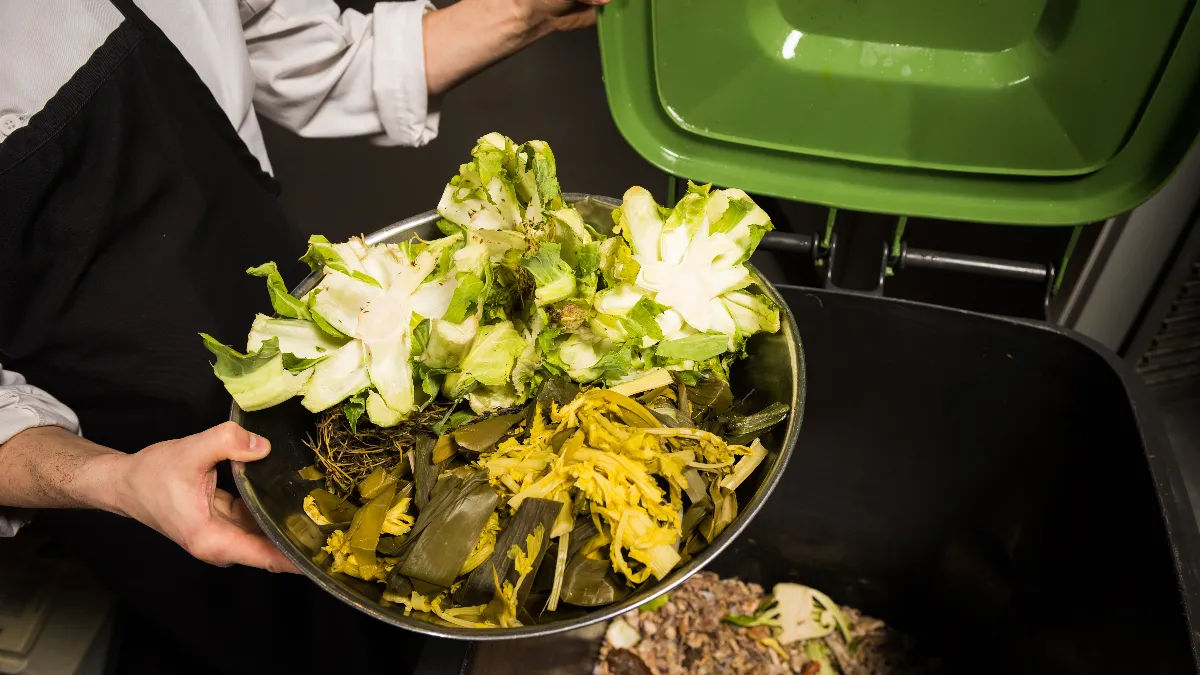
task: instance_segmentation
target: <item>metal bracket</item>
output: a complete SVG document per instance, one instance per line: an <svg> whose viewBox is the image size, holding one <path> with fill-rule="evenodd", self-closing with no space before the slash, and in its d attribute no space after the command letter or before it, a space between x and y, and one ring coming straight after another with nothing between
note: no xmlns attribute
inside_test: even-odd
<svg viewBox="0 0 1200 675"><path fill-rule="evenodd" d="M887 278L905 269L928 269L971 273L1044 285L1043 304L1044 315L1049 318L1049 304L1057 279L1054 264L1039 264L988 257L938 251L909 247L901 241L882 242L878 282L874 288L855 292L882 297ZM831 227L826 229L823 242L812 235L773 231L766 234L760 244L761 249L777 252L811 256L824 288L839 289L833 280L839 258L836 234Z"/></svg>
<svg viewBox="0 0 1200 675"><path fill-rule="evenodd" d="M1049 318L1049 306L1056 284L1055 266L1051 263L1039 264L988 257L912 248L901 242L899 252L893 256L897 271L907 268L926 269L974 273L982 275L1041 284L1044 286L1043 301L1044 318Z"/></svg>
<svg viewBox="0 0 1200 675"><path fill-rule="evenodd" d="M833 282L833 277L836 261L838 257L837 237L836 233L830 233L827 239L827 245L824 252L824 264L821 276L823 288L828 289L853 290L870 296L884 297L884 287L888 273L888 247L885 242L883 247L878 279L874 288L861 290L855 289L844 289Z"/></svg>

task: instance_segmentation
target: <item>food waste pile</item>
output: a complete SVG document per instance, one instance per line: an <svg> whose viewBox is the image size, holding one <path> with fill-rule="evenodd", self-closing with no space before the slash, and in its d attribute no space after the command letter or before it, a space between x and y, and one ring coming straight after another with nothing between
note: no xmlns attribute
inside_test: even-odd
<svg viewBox="0 0 1200 675"><path fill-rule="evenodd" d="M698 572L677 589L609 623L594 675L715 675L729 673L768 675L940 675L947 672L940 660L921 655L907 636L854 609L840 606L822 592L796 583L779 583L767 595L759 585L720 577L710 572Z"/></svg>
<svg viewBox="0 0 1200 675"><path fill-rule="evenodd" d="M772 452L759 438L790 415L785 402L747 404L751 391L731 391L729 368L753 349L755 335L779 332L780 311L745 264L771 223L765 212L741 191L692 185L676 206L659 206L644 188L630 187L609 223L589 223L563 199L550 146L488 134L446 186L438 207L441 238L394 243L340 242L313 235L303 260L322 277L309 293L293 298L273 261L247 271L265 280L275 315L254 317L244 352L204 334L218 376L241 409L254 412L295 398L314 415L309 441L315 460L300 476L313 482L303 510L328 538L316 562L332 574L379 585L383 602L427 621L467 628L512 627L545 621L614 602L662 578L712 542L737 517L739 488L763 465Z"/></svg>

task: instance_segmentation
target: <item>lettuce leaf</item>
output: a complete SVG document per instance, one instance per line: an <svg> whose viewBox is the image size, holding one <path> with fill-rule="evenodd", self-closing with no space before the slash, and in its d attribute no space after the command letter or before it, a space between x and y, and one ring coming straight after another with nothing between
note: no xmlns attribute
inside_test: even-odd
<svg viewBox="0 0 1200 675"><path fill-rule="evenodd" d="M375 299L385 293L381 287L369 284L337 271L327 273L308 297L310 311L321 317L313 319L319 324L322 320L341 334L353 337L357 337L359 317L363 309Z"/></svg>
<svg viewBox="0 0 1200 675"><path fill-rule="evenodd" d="M544 243L534 255L525 258L521 263L535 279L536 289L534 296L536 304L540 306L552 304L567 299L575 293L576 282L572 268L560 257L560 245L553 243Z"/></svg>
<svg viewBox="0 0 1200 675"><path fill-rule="evenodd" d="M309 319L309 310L304 302L290 294L274 262L269 262L247 270L248 275L265 278L272 306L281 317L296 319Z"/></svg>
<svg viewBox="0 0 1200 675"><path fill-rule="evenodd" d="M406 418L404 414L391 409L377 391L371 390L365 400L364 409L371 423L380 427L391 427L396 425Z"/></svg>
<svg viewBox="0 0 1200 675"><path fill-rule="evenodd" d="M420 355L423 362L430 367L435 369L456 368L470 347L479 330L479 321L474 315L462 322L455 324L443 319L434 322L425 346Z"/></svg>
<svg viewBox="0 0 1200 675"><path fill-rule="evenodd" d="M491 387L501 386L509 382L517 358L525 349L526 343L510 321L481 327L470 349L461 362L459 376L452 386L454 393L451 398L459 398L470 390L475 383Z"/></svg>
<svg viewBox="0 0 1200 675"><path fill-rule="evenodd" d="M279 348L283 353L304 359L315 359L326 355L342 346L346 340L335 338L319 328L314 322L297 319L274 318L259 314L253 322L247 343L247 353L253 353L259 351L267 340L276 339Z"/></svg>
<svg viewBox="0 0 1200 675"><path fill-rule="evenodd" d="M361 341L354 340L341 347L314 368L310 379L304 384L302 405L311 412L321 412L366 389L371 384L366 366L364 350Z"/></svg>
<svg viewBox="0 0 1200 675"><path fill-rule="evenodd" d="M310 379L312 372L308 370L298 373L289 372L284 366L284 354L279 350L278 338L272 338L265 341L256 353L243 354L219 342L207 334L201 333L201 337L206 347L218 359L213 367L216 375L222 382L237 404L245 411L253 411L271 407L296 396Z"/></svg>
<svg viewBox="0 0 1200 675"><path fill-rule="evenodd" d="M367 284L382 288L381 283L366 273L361 261L350 246L349 242L342 244L333 244L325 237L321 235L312 235L309 240L309 248L300 261L307 263L312 271L317 272L324 270L331 270L345 275Z"/></svg>
<svg viewBox="0 0 1200 675"><path fill-rule="evenodd" d="M677 361L702 361L724 353L729 350L729 337L721 333L703 333L686 337L664 341L658 344L656 351L657 356L666 359Z"/></svg>
<svg viewBox="0 0 1200 675"><path fill-rule="evenodd" d="M432 333L432 321L429 319L424 319L413 329L412 333L410 350L411 354L414 358L420 356L424 353Z"/></svg>
<svg viewBox="0 0 1200 675"><path fill-rule="evenodd" d="M344 414L351 429L352 433L357 433L357 422L366 411L366 404L367 396L360 392L347 400L343 407Z"/></svg>
<svg viewBox="0 0 1200 675"><path fill-rule="evenodd" d="M484 280L474 273L464 272L458 275L455 289L448 306L441 318L448 323L457 324L462 322L469 316L475 313L484 290Z"/></svg>

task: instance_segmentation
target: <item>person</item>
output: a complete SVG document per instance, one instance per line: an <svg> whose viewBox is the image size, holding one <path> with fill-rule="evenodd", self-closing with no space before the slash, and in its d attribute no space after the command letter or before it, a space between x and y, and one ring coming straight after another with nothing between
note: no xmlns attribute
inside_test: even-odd
<svg viewBox="0 0 1200 675"><path fill-rule="evenodd" d="M438 96L480 69L552 32L591 25L599 0L463 0L439 10L426 1L378 3L370 15L340 9L330 0L41 0L0 4L0 249L0 503L0 535L11 535L31 518L75 550L122 599L129 620L122 665L127 672L235 672L402 671L413 662L412 637L340 604L302 577L269 573L296 571L259 531L229 486L225 460L251 461L267 455L270 443L227 421L229 402L196 335L205 330L228 344L244 338L248 317L270 308L260 281L244 271L266 260L297 260L307 237L286 223L257 119L258 113L306 137L366 136L380 145L422 145L438 134Z"/></svg>

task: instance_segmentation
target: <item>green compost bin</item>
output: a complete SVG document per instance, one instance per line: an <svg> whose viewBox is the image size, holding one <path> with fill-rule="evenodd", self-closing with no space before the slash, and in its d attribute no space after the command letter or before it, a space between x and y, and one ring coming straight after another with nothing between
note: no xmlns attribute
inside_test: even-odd
<svg viewBox="0 0 1200 675"><path fill-rule="evenodd" d="M601 11L600 36L607 96L619 130L638 152L669 174L783 198L863 211L1023 225L1073 225L1106 218L1139 205L1168 179L1200 130L1200 25L1194 0L888 0L616 0Z"/></svg>

